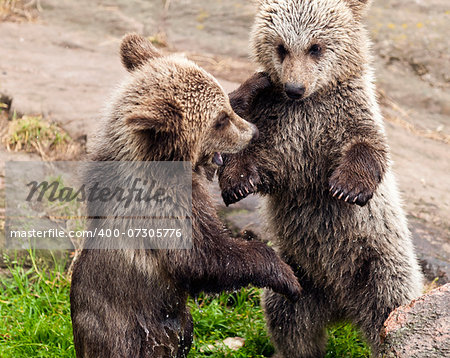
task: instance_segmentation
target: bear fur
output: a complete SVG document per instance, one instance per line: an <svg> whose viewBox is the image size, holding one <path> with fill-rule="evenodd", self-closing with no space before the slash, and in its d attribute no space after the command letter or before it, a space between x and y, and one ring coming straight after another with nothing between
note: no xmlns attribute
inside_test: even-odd
<svg viewBox="0 0 450 358"><path fill-rule="evenodd" d="M140 357L186 357L192 343L193 321L186 304L188 295L196 295L202 291L210 293L238 289L249 284L261 287L268 287L294 300L299 297L301 288L291 268L278 257L275 251L262 243L231 238L216 215L202 170L202 165L211 165L212 159L220 163L220 152L232 153L242 150L258 132L255 126L245 121L233 112L228 97L215 79L197 66L183 57L173 55L164 57L145 39L137 35L129 35L124 38L121 48L122 61L130 74L115 96L106 114L99 138L92 149L91 160L95 162L122 161L190 161L192 165L192 249L175 249L154 250L134 249L88 249L103 241L101 237L88 238L73 270L71 293L71 311L75 346L77 357L135 358ZM92 231L96 227L93 204L88 203L88 226ZM89 188L94 182L98 173L88 166L85 178ZM133 223L144 229L151 222L137 218ZM105 219L104 228L112 226L114 221ZM125 227L126 221L118 222Z"/></svg>
<svg viewBox="0 0 450 358"><path fill-rule="evenodd" d="M327 325L340 320L349 320L362 329L376 356L380 345L379 332L390 312L421 294L422 278L392 171L382 118L376 99L368 34L361 21L370 1L346 0L261 0L251 37L254 58L273 84L255 97L244 117L258 127L261 136L242 152L225 158L223 167L219 168L219 180L225 204L231 204L256 191L263 195L268 230L281 256L295 271L303 288L301 299L293 304L277 293L266 292L264 302L268 327L279 356L287 358L318 357L325 355ZM230 95L231 103L239 103L240 89Z"/></svg>

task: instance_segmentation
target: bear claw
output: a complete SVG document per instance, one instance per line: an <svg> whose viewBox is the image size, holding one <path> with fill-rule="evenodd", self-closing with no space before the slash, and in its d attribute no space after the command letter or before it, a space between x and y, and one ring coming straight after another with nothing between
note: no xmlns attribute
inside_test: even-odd
<svg viewBox="0 0 450 358"><path fill-rule="evenodd" d="M347 163L346 165L341 165L334 171L329 180L329 191L333 198L338 200L342 200L348 204L352 205L355 204L361 206L365 206L372 197L376 189L377 180L375 176L370 173L362 175L361 172L358 173L356 168L352 167L352 165Z"/></svg>
<svg viewBox="0 0 450 358"><path fill-rule="evenodd" d="M256 193L260 188L261 181L257 169L254 165L246 163L245 161L234 161L230 166L230 161L231 155L225 157L225 165L219 168L218 174L220 187L222 191L222 196L224 203L228 206L241 200L252 194Z"/></svg>
<svg viewBox="0 0 450 358"><path fill-rule="evenodd" d="M239 201L256 192L256 187L251 185L249 181L250 186L248 186L244 184L239 185L238 188L233 188L226 190L225 189L222 193L222 197L224 201L224 203L228 206Z"/></svg>
<svg viewBox="0 0 450 358"><path fill-rule="evenodd" d="M338 200L342 200L347 203L350 204L356 204L360 206L362 206L366 205L369 200L373 197L373 193L369 190L363 190L358 193L355 193L355 190L353 190L337 189L333 194L332 192L332 197L336 198Z"/></svg>
<svg viewBox="0 0 450 358"><path fill-rule="evenodd" d="M373 191L368 188L364 188L361 184L357 188L351 189L347 188L343 185L335 184L336 185L331 185L329 190L333 198L335 198L338 200L342 200L349 204L356 204L360 206L366 205L369 200L373 197Z"/></svg>

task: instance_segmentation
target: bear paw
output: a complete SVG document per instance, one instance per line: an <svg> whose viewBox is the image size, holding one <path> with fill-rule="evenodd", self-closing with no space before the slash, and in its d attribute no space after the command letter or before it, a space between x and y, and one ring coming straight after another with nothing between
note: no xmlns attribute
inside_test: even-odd
<svg viewBox="0 0 450 358"><path fill-rule="evenodd" d="M228 206L231 204L235 203L258 191L258 187L261 183L261 180L255 165L247 165L241 161L231 158L235 155L227 155L224 159L224 165L219 168L218 177L224 203Z"/></svg>
<svg viewBox="0 0 450 358"><path fill-rule="evenodd" d="M300 299L302 294L303 289L295 275L292 270L287 264L283 263L284 270L281 274L277 275L277 282L274 282L270 287L273 291L279 293L283 295L290 301L294 303Z"/></svg>
<svg viewBox="0 0 450 358"><path fill-rule="evenodd" d="M363 207L372 198L377 185L376 184L373 179L365 175L358 174L355 170L346 166L340 166L333 173L329 181L329 190L332 196L340 200L342 200L350 204L356 204Z"/></svg>

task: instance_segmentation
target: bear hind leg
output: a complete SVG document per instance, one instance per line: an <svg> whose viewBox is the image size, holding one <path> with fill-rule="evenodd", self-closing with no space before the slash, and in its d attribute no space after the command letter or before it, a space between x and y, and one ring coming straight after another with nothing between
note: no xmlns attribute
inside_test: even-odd
<svg viewBox="0 0 450 358"><path fill-rule="evenodd" d="M319 358L325 356L327 340L326 327L333 319L331 310L324 294L319 293L318 291L302 292L302 296L298 302L292 303L287 300L281 295L267 291L265 294L264 305L268 328L276 349L276 358Z"/></svg>
<svg viewBox="0 0 450 358"><path fill-rule="evenodd" d="M400 261L390 265L373 259L368 270L369 274L354 283L354 287L343 300L346 304L345 310L349 318L354 324L360 328L372 349L372 356L376 358L381 347L380 333L384 323L390 313L398 307L408 303L414 298L420 295L422 288L422 277L417 265L411 265L408 261L404 262Z"/></svg>

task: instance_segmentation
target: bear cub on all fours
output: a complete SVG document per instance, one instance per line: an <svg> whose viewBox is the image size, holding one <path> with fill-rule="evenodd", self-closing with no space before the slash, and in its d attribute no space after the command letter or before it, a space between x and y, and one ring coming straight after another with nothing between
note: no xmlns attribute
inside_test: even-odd
<svg viewBox="0 0 450 358"><path fill-rule="evenodd" d="M369 0L260 0L251 38L253 57L274 84L260 93L242 116L259 127L260 137L241 153L224 158L224 166L219 169L219 179L225 203L230 204L254 192L262 193L267 217L267 229L284 260L294 268L303 288L302 297L295 305L276 293L267 292L264 302L269 331L280 357L319 357L324 355L326 344L326 326L338 320L350 320L362 329L376 356L380 345L379 333L383 323L393 309L408 302L421 293L422 279L391 168L382 119L376 99L370 51L370 41L361 20L368 5ZM239 103L240 91L230 94L231 103Z"/></svg>
<svg viewBox="0 0 450 358"><path fill-rule="evenodd" d="M231 238L216 215L201 169L201 165L221 164L221 152L232 153L242 150L257 134L256 127L235 114L224 91L213 77L183 57L173 55L164 57L145 39L137 35L127 35L121 45L122 62L129 71L129 76L111 103L98 139L92 150L91 160L95 162L122 161L191 161L192 168L192 248L185 250L168 249L162 250L111 250L84 249L74 266L71 291L71 309L76 357L186 357L192 343L193 321L186 303L189 294L196 295L201 291L210 293L238 289L249 284L270 288L292 300L299 298L301 288L291 268L281 260L273 250L262 243ZM85 248L94 241L102 238L86 239ZM90 230L95 226L92 220L88 220ZM145 228L146 222L139 222Z"/></svg>

